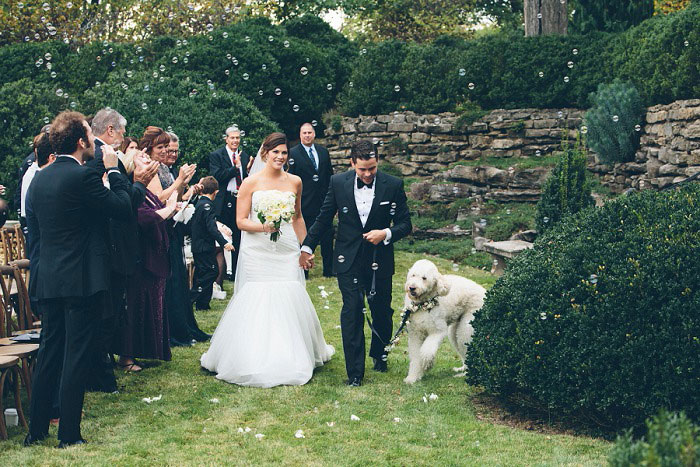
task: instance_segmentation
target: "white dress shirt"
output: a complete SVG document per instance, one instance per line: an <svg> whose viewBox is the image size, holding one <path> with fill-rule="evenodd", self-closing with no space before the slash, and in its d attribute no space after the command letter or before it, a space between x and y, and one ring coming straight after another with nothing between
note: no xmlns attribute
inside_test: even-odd
<svg viewBox="0 0 700 467"><path fill-rule="evenodd" d="M306 153L307 157L309 157L309 150L313 148L313 156L315 161L315 165L317 169L319 166L319 158L318 153L314 145L308 146L301 144L304 149Z"/></svg>
<svg viewBox="0 0 700 467"><path fill-rule="evenodd" d="M227 146L225 146L229 159L231 160L233 166L233 158L235 154L236 159L236 163L235 165L238 169L242 179L241 165L240 156L241 152L239 147L235 153ZM227 191L232 192L236 191L239 188L236 181L236 177L235 176L231 178L226 187Z"/></svg>
<svg viewBox="0 0 700 467"><path fill-rule="evenodd" d="M38 166L36 161L29 166L22 179L21 194L21 217L26 217L26 196L31 183L33 179L37 172L41 170Z"/></svg>

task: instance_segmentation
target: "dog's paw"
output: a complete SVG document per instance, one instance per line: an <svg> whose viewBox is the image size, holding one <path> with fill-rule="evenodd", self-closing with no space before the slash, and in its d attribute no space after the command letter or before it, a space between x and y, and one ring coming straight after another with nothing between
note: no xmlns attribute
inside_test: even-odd
<svg viewBox="0 0 700 467"><path fill-rule="evenodd" d="M412 376L408 376L402 381L407 384L413 384L415 383L420 379Z"/></svg>
<svg viewBox="0 0 700 467"><path fill-rule="evenodd" d="M455 372L465 372L468 366L464 365L460 367L454 367L451 369Z"/></svg>

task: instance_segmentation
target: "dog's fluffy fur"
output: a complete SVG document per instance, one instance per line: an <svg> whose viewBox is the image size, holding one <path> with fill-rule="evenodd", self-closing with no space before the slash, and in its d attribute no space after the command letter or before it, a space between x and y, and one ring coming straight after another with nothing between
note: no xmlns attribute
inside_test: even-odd
<svg viewBox="0 0 700 467"><path fill-rule="evenodd" d="M432 366L440 344L446 336L459 356L461 363L465 360L467 344L471 341L473 329L470 323L475 312L482 307L486 290L474 282L461 276L440 274L435 264L428 260L418 260L408 272L405 287L405 307L417 306L437 296L438 305L428 311L412 312L409 319L408 334L409 372L403 382L411 384L419 381ZM454 368L456 372L465 371L465 366Z"/></svg>

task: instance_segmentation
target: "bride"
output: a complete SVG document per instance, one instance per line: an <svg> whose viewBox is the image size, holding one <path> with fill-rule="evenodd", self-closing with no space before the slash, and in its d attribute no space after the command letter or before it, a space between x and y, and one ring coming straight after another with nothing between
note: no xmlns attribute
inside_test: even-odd
<svg viewBox="0 0 700 467"><path fill-rule="evenodd" d="M306 235L306 228L301 213L301 200L302 184L300 178L283 170L289 153L286 136L281 133L271 133L264 141L251 171L240 187L237 204L237 225L242 232L234 293L213 335L209 350L201 356L201 366L217 374L217 378L243 386L270 387L281 385L303 385L311 379L313 370L329 360L335 349L326 343L313 305L306 291L303 271L299 266L300 246ZM276 231L272 225L258 221L256 208L262 195L291 193L295 195L295 211L291 223L282 223L277 242L270 241L270 234Z"/></svg>

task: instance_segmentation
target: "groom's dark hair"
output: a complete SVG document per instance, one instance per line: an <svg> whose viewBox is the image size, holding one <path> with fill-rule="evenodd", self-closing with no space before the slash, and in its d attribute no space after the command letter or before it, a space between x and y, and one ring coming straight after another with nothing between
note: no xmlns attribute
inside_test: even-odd
<svg viewBox="0 0 700 467"><path fill-rule="evenodd" d="M218 181L212 176L206 176L201 179L199 183L202 185L202 194L211 194L215 192L219 189Z"/></svg>
<svg viewBox="0 0 700 467"><path fill-rule="evenodd" d="M363 139L357 140L352 143L350 156L353 163L357 162L357 159L369 160L373 158L377 158L376 152L374 146L371 141Z"/></svg>

